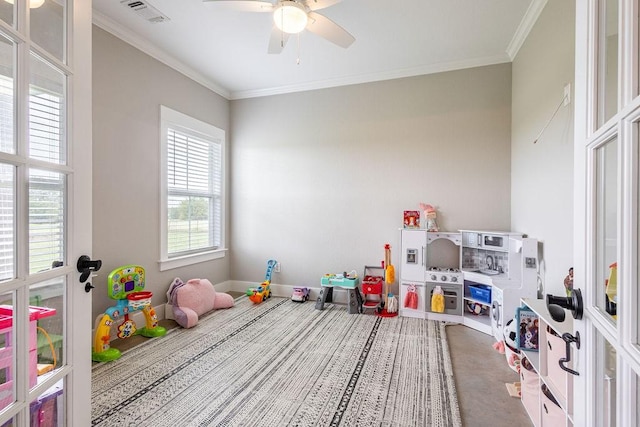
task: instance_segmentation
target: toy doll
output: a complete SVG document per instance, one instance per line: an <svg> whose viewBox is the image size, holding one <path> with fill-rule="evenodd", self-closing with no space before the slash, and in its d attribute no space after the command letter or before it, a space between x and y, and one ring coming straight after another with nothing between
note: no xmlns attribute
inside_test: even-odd
<svg viewBox="0 0 640 427"><path fill-rule="evenodd" d="M433 232L437 232L438 228L436 220L436 216L437 216L435 208L431 205L422 203L420 203L420 207L424 212L425 220L425 227L427 231Z"/></svg>
<svg viewBox="0 0 640 427"><path fill-rule="evenodd" d="M573 267L569 269L568 274L565 278L564 281L564 285L567 296L571 296L571 292L573 288Z"/></svg>

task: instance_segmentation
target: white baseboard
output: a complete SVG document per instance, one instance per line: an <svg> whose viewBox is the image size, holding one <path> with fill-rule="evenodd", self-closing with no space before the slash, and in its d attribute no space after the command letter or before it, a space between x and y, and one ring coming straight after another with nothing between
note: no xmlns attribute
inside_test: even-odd
<svg viewBox="0 0 640 427"><path fill-rule="evenodd" d="M277 284L272 282L270 286L273 296L282 297L291 297L294 288L299 286ZM231 288L227 290L245 293L248 288L249 288L258 286L261 282L231 281ZM347 304L348 298L346 290L342 288L336 287L333 293L333 302L340 304ZM309 287L310 293L309 301L314 301L319 297L320 287Z"/></svg>
<svg viewBox="0 0 640 427"><path fill-rule="evenodd" d="M248 288L257 286L262 282L236 281L230 280L213 285L217 292L227 292L232 291L245 293ZM279 297L291 297L293 290L295 286L272 283L271 286L272 295ZM159 320L170 319L174 319L173 313L170 305L166 303L162 303L154 307ZM333 297L333 302L340 304L347 304L347 291L341 288L334 288ZM129 314L129 318L139 327L144 327L145 323L145 319L142 311L137 311ZM111 341L118 339L117 335L118 327L122 322L124 317L120 316L114 323L110 331ZM320 287L310 287L310 293L309 302L315 302L319 295ZM99 324L104 314L100 314L94 321L94 328L92 331L92 338L95 334L95 330Z"/></svg>

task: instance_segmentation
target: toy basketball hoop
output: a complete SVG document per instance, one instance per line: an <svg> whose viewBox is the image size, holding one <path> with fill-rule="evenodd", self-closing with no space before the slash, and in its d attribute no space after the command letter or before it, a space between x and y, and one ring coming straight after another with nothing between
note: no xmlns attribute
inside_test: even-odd
<svg viewBox="0 0 640 427"><path fill-rule="evenodd" d="M152 292L148 291L142 291L138 292L131 293L127 295L127 299L129 302L129 306L136 310L141 309L146 306L151 305Z"/></svg>

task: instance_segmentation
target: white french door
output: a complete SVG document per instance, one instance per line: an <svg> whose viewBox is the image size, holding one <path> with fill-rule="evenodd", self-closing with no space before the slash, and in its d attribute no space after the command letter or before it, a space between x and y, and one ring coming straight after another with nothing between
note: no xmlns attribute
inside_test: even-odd
<svg viewBox="0 0 640 427"><path fill-rule="evenodd" d="M574 349L578 374L574 379L574 426L640 426L640 337L638 333L640 297L638 282L640 254L638 249L640 185L639 175L640 109L639 83L640 13L638 0L590 0L576 2L576 108L575 131L574 245L575 251L574 286L583 289L585 318L574 323L581 338L580 350Z"/></svg>
<svg viewBox="0 0 640 427"><path fill-rule="evenodd" d="M91 296L80 282L75 261L83 254L91 255L91 0L0 0L0 424L25 427L38 425L85 426L90 425L90 367Z"/></svg>

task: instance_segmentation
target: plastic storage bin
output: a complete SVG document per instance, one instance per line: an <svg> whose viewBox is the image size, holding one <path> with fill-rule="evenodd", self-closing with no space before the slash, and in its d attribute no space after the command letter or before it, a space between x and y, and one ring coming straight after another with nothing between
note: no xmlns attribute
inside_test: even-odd
<svg viewBox="0 0 640 427"><path fill-rule="evenodd" d="M491 287L485 285L475 284L473 285L468 285L469 290L471 298L480 302L487 304L491 304Z"/></svg>
<svg viewBox="0 0 640 427"><path fill-rule="evenodd" d="M565 413L544 383L541 387L540 402L542 407L541 416L543 426L561 426L565 424L566 417Z"/></svg>
<svg viewBox="0 0 640 427"><path fill-rule="evenodd" d="M547 372L548 382L551 382L555 388L562 395L558 397L565 401L566 399L568 374L559 366L559 360L566 357L566 345L562 338L558 336L547 327L547 351L546 355L547 359ZM572 361L567 364L570 369L572 366Z"/></svg>
<svg viewBox="0 0 640 427"><path fill-rule="evenodd" d="M535 371L526 357L521 358L520 372L521 386L521 401L534 425L534 426L538 427L541 425L540 414L540 384L538 375Z"/></svg>

